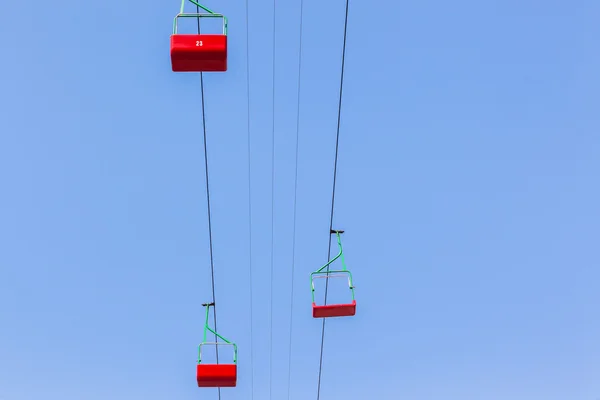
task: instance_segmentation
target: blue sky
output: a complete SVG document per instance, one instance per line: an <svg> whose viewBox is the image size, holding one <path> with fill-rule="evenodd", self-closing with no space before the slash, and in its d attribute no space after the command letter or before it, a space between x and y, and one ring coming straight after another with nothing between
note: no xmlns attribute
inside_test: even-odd
<svg viewBox="0 0 600 400"><path fill-rule="evenodd" d="M600 395L599 252L600 86L598 50L600 3L592 1L443 1L395 2L376 0L366 3L351 0L334 225L343 230L347 264L355 276L358 315L327 322L321 399L596 400ZM64 1L53 4L7 3L0 7L0 39L4 52L0 73L0 400L217 399L216 390L195 387L196 346L202 338L203 302L211 299L199 74L176 74L170 70L169 37L178 2ZM311 319L309 275L326 261L344 10L344 0L305 0L299 153L298 211L293 309L290 305L299 1L278 2L276 31L275 198L272 376L270 387L270 307L272 71L273 2L250 0L250 95L253 231L253 281L249 279L248 242L246 43L245 2L207 0L206 6L229 17L229 71L204 75L213 230L218 331L239 344L239 387L221 390L223 400L250 399L253 354L255 399L287 399L289 316L293 312L291 400L316 399L321 321ZM250 284L253 289L253 344L250 335Z"/></svg>

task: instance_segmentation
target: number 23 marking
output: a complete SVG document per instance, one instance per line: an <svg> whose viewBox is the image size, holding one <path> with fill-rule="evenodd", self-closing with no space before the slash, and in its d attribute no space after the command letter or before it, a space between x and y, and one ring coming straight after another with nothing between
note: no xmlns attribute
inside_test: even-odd
<svg viewBox="0 0 600 400"><path fill-rule="evenodd" d="M203 42L201 41L196 41L196 45L197 47L202 46L203 46Z"/></svg>

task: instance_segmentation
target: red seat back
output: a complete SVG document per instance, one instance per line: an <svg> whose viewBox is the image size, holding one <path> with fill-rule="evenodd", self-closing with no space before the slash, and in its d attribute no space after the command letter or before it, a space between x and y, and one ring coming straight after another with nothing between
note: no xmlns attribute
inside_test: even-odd
<svg viewBox="0 0 600 400"><path fill-rule="evenodd" d="M197 379L198 387L235 387L237 382L237 364L205 364L201 363L197 365Z"/></svg>
<svg viewBox="0 0 600 400"><path fill-rule="evenodd" d="M175 34L171 36L171 48L170 52L171 56L172 70L175 72L221 72L227 70L227 35L219 35Z"/></svg>
<svg viewBox="0 0 600 400"><path fill-rule="evenodd" d="M313 317L316 318L341 317L346 316L354 316L356 313L356 301L353 299L352 303L346 304L336 304L322 305L318 306L313 302Z"/></svg>

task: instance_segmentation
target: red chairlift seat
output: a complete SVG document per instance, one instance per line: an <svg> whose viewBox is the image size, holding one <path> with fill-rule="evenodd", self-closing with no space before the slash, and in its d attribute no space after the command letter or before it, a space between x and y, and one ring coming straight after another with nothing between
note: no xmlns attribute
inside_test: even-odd
<svg viewBox="0 0 600 400"><path fill-rule="evenodd" d="M171 56L172 70L175 72L223 72L227 70L227 35L215 35L203 34L199 35L189 34L173 34L171 37Z"/></svg>
<svg viewBox="0 0 600 400"><path fill-rule="evenodd" d="M192 13L183 13L183 4L181 13L176 16L174 21L173 32L171 36L170 52L172 68L173 72L223 72L227 70L227 18L221 14L217 14L198 4L194 1L191 2L196 4L208 12L207 14ZM223 18L223 34L177 34L177 24L178 18Z"/></svg>
<svg viewBox="0 0 600 400"><path fill-rule="evenodd" d="M197 364L197 381L198 387L235 387L237 382L237 364Z"/></svg>
<svg viewBox="0 0 600 400"><path fill-rule="evenodd" d="M341 317L348 316L354 316L356 313L356 302L354 299L351 303L345 304L339 304L317 305L313 301L313 317L316 318Z"/></svg>

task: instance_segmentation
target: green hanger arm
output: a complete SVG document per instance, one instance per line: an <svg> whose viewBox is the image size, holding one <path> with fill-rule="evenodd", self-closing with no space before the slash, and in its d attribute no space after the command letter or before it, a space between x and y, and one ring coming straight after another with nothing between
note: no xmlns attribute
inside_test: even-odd
<svg viewBox="0 0 600 400"><path fill-rule="evenodd" d="M352 294L352 301L355 298L353 280L351 272L347 270L345 263L342 244L340 234L344 232L340 230L331 230L331 234L335 233L337 237L339 252L336 256L322 267L316 271L311 273L311 286L312 298L313 304L315 301L315 289L313 280L315 275L326 274L328 278L330 274L348 274L348 280L349 288ZM342 270L328 270L325 272L322 271L326 268L340 257L342 262Z"/></svg>
<svg viewBox="0 0 600 400"><path fill-rule="evenodd" d="M343 256L343 251L340 234L340 233L344 231L332 231L332 233L336 233L339 250L339 253L331 260L315 272L315 273L319 273L321 272L331 264L339 258L342 257L342 265L343 271L346 271L346 267L345 262Z"/></svg>
<svg viewBox="0 0 600 400"><path fill-rule="evenodd" d="M201 346L208 343L207 338L208 331L212 333L217 337L224 341L228 345L232 345L234 348L234 355L233 362L236 363L237 361L237 345L225 338L219 334L209 326L209 311L210 307L215 305L214 302L210 303L203 304L206 308L204 331L203 337L203 341L198 347L198 363L202 362L201 361ZM215 343L216 346L220 343Z"/></svg>
<svg viewBox="0 0 600 400"><path fill-rule="evenodd" d="M215 13L204 6L203 6L194 0L187 0L189 1L193 4L199 7L205 11L211 14L215 14ZM182 4L181 11L183 14L183 6L185 2L185 0L182 0Z"/></svg>
<svg viewBox="0 0 600 400"><path fill-rule="evenodd" d="M209 14L188 14L184 13L184 8L186 0L182 0L180 12L174 19L173 26L173 34L177 34L177 19L181 17L198 18L223 18L223 34L227 36L227 30L228 22L227 17L221 14L216 13L194 0L187 0L208 13Z"/></svg>
<svg viewBox="0 0 600 400"><path fill-rule="evenodd" d="M203 304L206 308L204 332L203 342L207 342L207 335L208 331L209 331L228 344L232 344L230 341L223 337L215 331L209 327L209 310L211 306L214 307L214 301L213 303Z"/></svg>

